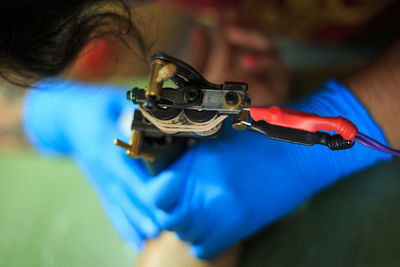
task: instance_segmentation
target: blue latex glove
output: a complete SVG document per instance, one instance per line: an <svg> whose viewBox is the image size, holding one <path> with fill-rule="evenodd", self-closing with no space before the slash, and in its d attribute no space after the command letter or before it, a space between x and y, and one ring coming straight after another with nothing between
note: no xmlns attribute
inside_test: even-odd
<svg viewBox="0 0 400 267"><path fill-rule="evenodd" d="M325 146L316 145L311 147L270 140L263 136L250 132L239 132L231 130L229 124L224 136L217 140L205 141L191 149L187 154L159 177L154 178L155 182L147 188L147 200L151 199L153 204L148 203L149 210L162 227L176 232L180 238L189 242L194 255L201 258L209 258L291 211L316 192L335 182L340 178L384 160L390 160L392 156L365 148L358 144L349 150L341 151L331 151ZM365 109L349 91L337 82L330 81L317 93L291 106L291 108L326 116L344 116L356 124L359 130L387 145L384 135Z"/></svg>
<svg viewBox="0 0 400 267"><path fill-rule="evenodd" d="M149 215L141 202L137 200L135 191L135 181L146 180L148 176L146 171L138 161L128 158L123 149L113 145L113 138L127 139L121 131L117 123L120 114L126 108L132 112L132 104L125 99L126 90L111 85L92 85L63 80L57 80L50 82L40 83L36 89L30 90L26 97L24 116L24 124L27 135L32 142L39 150L48 154L62 154L72 156L84 171L96 188L99 193L106 211L114 225L127 242L136 248L142 248L144 239L154 237L159 233L159 227Z"/></svg>

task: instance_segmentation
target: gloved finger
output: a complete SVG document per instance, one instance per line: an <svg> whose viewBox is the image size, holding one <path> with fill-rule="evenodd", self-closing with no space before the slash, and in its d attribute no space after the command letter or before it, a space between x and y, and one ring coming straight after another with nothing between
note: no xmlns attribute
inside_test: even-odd
<svg viewBox="0 0 400 267"><path fill-rule="evenodd" d="M170 231L175 231L179 232L183 229L187 228L191 221L190 218L189 208L191 203L183 200L179 200L172 211L167 212L159 208L155 207L151 210L158 224L164 229Z"/></svg>
<svg viewBox="0 0 400 267"><path fill-rule="evenodd" d="M174 171L168 170L163 172L159 175L151 180L148 185L149 192L153 197L152 201L156 207L166 212L172 212L178 203L182 192L184 189L186 180L184 175Z"/></svg>
<svg viewBox="0 0 400 267"><path fill-rule="evenodd" d="M154 215L158 223L165 229L173 231L184 229L190 221L189 211L190 205L190 199L192 198L193 180L187 176L192 166L196 151L192 148L181 158L169 168L157 176L153 178L149 184L150 192L153 197L154 209Z"/></svg>
<svg viewBox="0 0 400 267"><path fill-rule="evenodd" d="M129 222L141 233L143 234L145 238L153 238L157 237L160 231L160 228L150 216L145 207L138 201L133 196L129 196L125 190L119 186L115 186L111 189L111 193L116 202L120 206Z"/></svg>
<svg viewBox="0 0 400 267"><path fill-rule="evenodd" d="M121 151L113 151L109 157L114 157L113 162L108 165L106 170L109 174L110 179L116 179L120 183L128 190L130 195L135 196L138 201L148 204L149 203L148 190L146 187L146 182L151 178L148 172L141 159L132 159L128 157L124 151L117 147L114 148Z"/></svg>
<svg viewBox="0 0 400 267"><path fill-rule="evenodd" d="M108 161L102 161L104 157L99 156L97 159L91 159L92 161L75 156L75 159L87 176L89 178L104 201L106 207L111 205L107 203L113 203L112 209L106 209L110 218L123 238L127 240L134 249L141 249L143 239L157 237L159 230L159 226L151 219L150 214L146 213L144 208L138 207L139 201L135 201L129 198L127 194L121 187L125 187L128 185L123 182L129 180L131 185L135 179L135 186L139 188L140 178L133 179L137 174L138 166L132 166L124 163L123 157L127 156L117 147L110 147L111 150L117 149L112 153L106 153ZM108 150L102 150L103 153Z"/></svg>
<svg viewBox="0 0 400 267"><path fill-rule="evenodd" d="M203 27L198 27L193 29L191 34L189 44L190 42L189 48L188 63L195 69L200 73L204 73L203 72L207 65L211 48L211 39L209 33Z"/></svg>
<svg viewBox="0 0 400 267"><path fill-rule="evenodd" d="M177 224L184 222L181 218L182 209L176 207L179 203L181 195L185 188L185 177L183 174L190 161L190 157L185 157L186 161L181 163L180 168L183 172L178 172L166 171L155 177L150 177L145 168L138 160L130 159L123 153L117 153L114 151L109 153L109 157L113 161L105 164L101 175L105 175L117 180L124 185L124 189L130 197L132 202L133 197L136 202L141 204L146 213L147 217L151 218L160 219L160 225L169 230L180 225ZM129 203L129 199L123 199L122 202Z"/></svg>
<svg viewBox="0 0 400 267"><path fill-rule="evenodd" d="M196 212L193 215L190 222L188 223L187 224L185 228L181 228L177 234L178 237L182 240L188 242L197 243L201 241L203 239L206 232L206 227L204 227L204 224L198 223L196 223L196 219L198 219L196 215L200 214L204 214L203 212L197 209L196 208Z"/></svg>
<svg viewBox="0 0 400 267"><path fill-rule="evenodd" d="M144 236L138 231L134 227L127 218L123 210L117 205L108 203L103 201L104 207L109 218L119 234L133 249L139 251L144 248Z"/></svg>
<svg viewBox="0 0 400 267"><path fill-rule="evenodd" d="M137 160L133 160L127 157L125 151L118 147L113 145L111 136L104 139L110 141L99 140L98 144L100 145L87 150L84 154L80 153L73 154L73 158L83 171L85 175L92 183L98 192L102 192L108 188L116 185L119 185L129 189L129 193L138 197L138 201L142 201L145 192L144 183L149 177L144 168L146 168ZM118 131L111 131L115 134L109 134L115 136Z"/></svg>

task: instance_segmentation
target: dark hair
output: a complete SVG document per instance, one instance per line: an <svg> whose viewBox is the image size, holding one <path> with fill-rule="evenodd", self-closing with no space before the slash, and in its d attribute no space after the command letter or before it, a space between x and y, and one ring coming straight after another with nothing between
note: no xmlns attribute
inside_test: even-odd
<svg viewBox="0 0 400 267"><path fill-rule="evenodd" d="M138 27L132 21L131 8L122 0L6 0L6 4L2 3L0 9L0 76L7 81L18 85L27 86L40 78L58 75L75 60L82 48L92 40L110 34L116 35L125 44L129 43L128 39L134 39L135 46L141 50L137 52L137 56L143 55L148 48Z"/></svg>

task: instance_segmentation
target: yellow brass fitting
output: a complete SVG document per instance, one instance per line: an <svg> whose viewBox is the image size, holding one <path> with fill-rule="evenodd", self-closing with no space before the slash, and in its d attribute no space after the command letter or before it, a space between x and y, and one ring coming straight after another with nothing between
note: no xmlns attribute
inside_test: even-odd
<svg viewBox="0 0 400 267"><path fill-rule="evenodd" d="M131 147L127 151L127 155L133 158L139 158L140 156L142 141L142 132L137 130L132 130L131 137L129 143Z"/></svg>
<svg viewBox="0 0 400 267"><path fill-rule="evenodd" d="M165 64L165 62L161 60L156 59L151 62L151 72L150 77L149 84L146 91L146 97L153 97L157 99L157 100L160 99L162 87L163 85L163 81L157 82L158 77L161 69Z"/></svg>
<svg viewBox="0 0 400 267"><path fill-rule="evenodd" d="M129 157L137 159L141 157L142 157L151 162L155 160L155 156L150 153L143 151L141 151L142 141L143 140L142 136L142 132L137 130L132 130L131 138L130 139L129 144L126 143L118 139L114 139L114 144L126 150L126 153Z"/></svg>
<svg viewBox="0 0 400 267"><path fill-rule="evenodd" d="M130 145L118 139L114 139L114 145L116 145L126 150L129 150L130 149Z"/></svg>
<svg viewBox="0 0 400 267"><path fill-rule="evenodd" d="M241 123L242 121L246 122L248 118L248 115L249 111L247 110L243 110L242 112L234 117L232 124L233 129L241 131L246 130L247 126L245 124ZM244 104L245 109L250 107L250 103L246 101Z"/></svg>
<svg viewBox="0 0 400 267"><path fill-rule="evenodd" d="M234 117L232 124L233 129L241 131L246 130L247 126L241 123L241 121L247 121L248 113L248 111L242 111L241 113Z"/></svg>
<svg viewBox="0 0 400 267"><path fill-rule="evenodd" d="M166 81L172 77L173 76L174 76L177 71L177 69L176 65L172 63L168 63L168 64L160 68L160 69L156 78L156 82L159 83Z"/></svg>

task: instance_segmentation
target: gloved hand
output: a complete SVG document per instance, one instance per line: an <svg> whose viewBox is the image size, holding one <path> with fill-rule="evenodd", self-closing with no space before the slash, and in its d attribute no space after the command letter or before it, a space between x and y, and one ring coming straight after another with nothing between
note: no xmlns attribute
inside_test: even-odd
<svg viewBox="0 0 400 267"><path fill-rule="evenodd" d="M57 80L38 84L38 88L29 91L26 97L24 115L24 127L29 138L38 149L48 154L62 154L71 156L79 164L96 188L101 198L106 211L110 218L121 235L135 248L142 248L144 238L155 237L159 231L159 227L147 213L141 202L137 200L135 193L131 190L134 185L131 181L145 179L149 176L138 160L134 160L127 157L124 150L113 145L113 138L128 139L122 132L117 122L121 113L126 107L132 113L132 104L125 99L125 90L114 86L106 85L92 85L64 80Z"/></svg>
<svg viewBox="0 0 400 267"><path fill-rule="evenodd" d="M167 170L160 177L152 178L155 182L146 189L147 199L153 201L149 210L164 229L175 231L181 239L190 242L193 255L202 258L209 258L291 211L316 192L335 182L340 178L384 160L390 160L391 156L365 148L357 144L352 149L341 151L330 151L327 147L316 145L311 147L270 140L263 136L250 132L239 132L231 130L229 125L221 139L205 141L191 149L187 154ZM385 144L387 143L382 132L365 109L349 91L337 82L330 81L317 93L289 107L294 109L316 113L322 116L344 116L356 124L359 130Z"/></svg>

